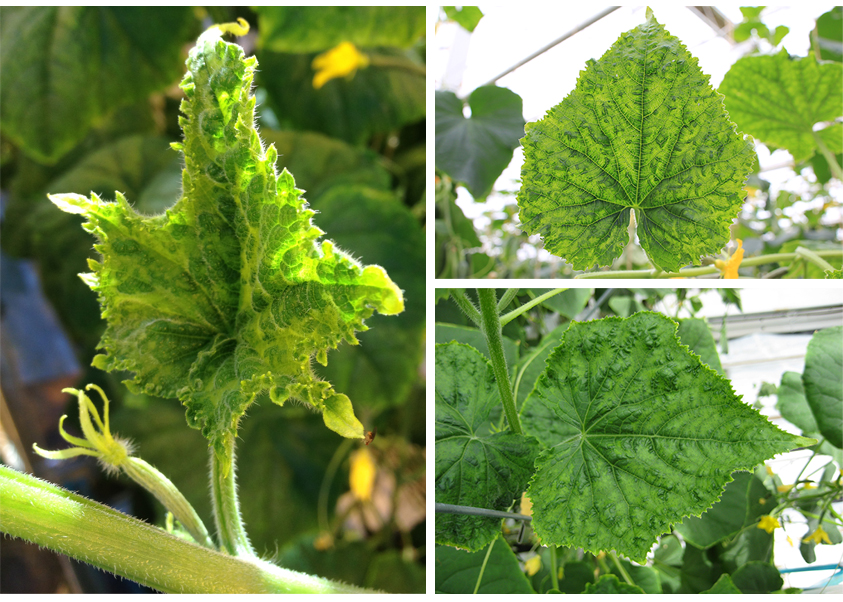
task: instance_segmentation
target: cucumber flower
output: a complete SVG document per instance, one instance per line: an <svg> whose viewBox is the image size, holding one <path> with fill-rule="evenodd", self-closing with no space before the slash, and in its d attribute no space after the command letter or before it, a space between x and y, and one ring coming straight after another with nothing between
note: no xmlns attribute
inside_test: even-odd
<svg viewBox="0 0 843 602"><path fill-rule="evenodd" d="M766 515L761 517L759 524L758 523L757 528L765 530L769 533L773 533L774 530L781 527L779 521L775 518L769 515Z"/></svg>
<svg viewBox="0 0 843 602"><path fill-rule="evenodd" d="M75 447L57 451L50 451L40 448L37 444L33 444L34 451L43 457L56 460L62 460L81 455L88 455L96 457L107 472L115 472L126 463L132 453L132 446L129 441L113 437L110 431L109 422L109 400L100 387L89 383L85 390L96 389L104 401L104 421L100 416L95 406L88 396L82 391L70 388L63 389L63 392L77 395L79 404L79 414L81 427L85 438L79 438L70 435L62 428L67 415L62 416L59 423L59 431L61 436Z"/></svg>
<svg viewBox="0 0 843 602"><path fill-rule="evenodd" d="M78 395L80 423L85 438L76 437L68 434L63 427L66 415L62 416L59 423L59 432L66 441L74 446L63 450L49 451L33 445L35 452L48 459L61 460L83 455L95 456L107 472L113 473L122 470L130 478L153 494L185 527L196 542L210 548L214 547L203 523L190 504L172 483L160 472L142 459L132 456L133 447L129 442L111 434L109 422L109 400L101 388L90 383L85 390L95 389L103 399L104 405L102 418L91 400L83 391L70 388L63 389L63 392Z"/></svg>
<svg viewBox="0 0 843 602"><path fill-rule="evenodd" d="M831 544L828 534L825 532L821 526L818 526L816 530L808 536L801 540L806 543L813 542L817 544L824 542L828 544Z"/></svg>
<svg viewBox="0 0 843 602"><path fill-rule="evenodd" d="M525 570L529 576L533 576L539 572L542 565L542 561L540 556L536 555L525 562Z"/></svg>
<svg viewBox="0 0 843 602"><path fill-rule="evenodd" d="M742 261L744 254L744 250L742 247L742 240L737 239L738 246L728 261L718 260L715 261L715 266L723 273L723 279L738 279L738 269Z"/></svg>
<svg viewBox="0 0 843 602"><path fill-rule="evenodd" d="M313 87L318 90L326 83L332 79L347 76L353 76L358 69L367 67L370 62L368 56L362 53L350 42L342 42L337 46L315 57L312 62L312 66L316 73L313 79Z"/></svg>

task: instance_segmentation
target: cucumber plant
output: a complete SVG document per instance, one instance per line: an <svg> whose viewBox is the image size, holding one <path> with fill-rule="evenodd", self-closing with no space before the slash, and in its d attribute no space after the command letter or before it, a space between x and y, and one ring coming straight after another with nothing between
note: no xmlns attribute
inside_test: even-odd
<svg viewBox="0 0 843 602"><path fill-rule="evenodd" d="M503 568L517 562L501 539L501 515L520 503L522 514L528 507L536 539L552 554L542 562L549 564L554 589L559 591L558 555L581 549L595 558L611 558L624 584L608 580L593 586L615 591L638 582L628 574L642 568L659 536L675 530L701 550L748 531L751 538L761 537L783 509L797 503L784 497L764 508L771 474L750 472L766 460L794 448L816 446L816 421L803 437L780 430L737 396L722 372L711 333L703 320L676 321L652 311L582 322L565 322L545 336L540 345L509 364L500 328L535 305L534 301L504 314L518 290L508 289L498 301L494 289L477 289L477 306L462 289L448 293L483 336L476 337L445 327L436 347L436 425L435 482L436 502L443 505L436 519L436 543L473 552L474 561L440 547L441 565L479 568L492 559ZM839 434L840 382L829 375L836 359L818 360L819 345L840 346L839 328L818 333L817 346L806 369L811 368L818 407L814 412L830 437ZM830 474L822 503L831 501L840 490ZM461 579L450 567L436 586L444 592L457 592L446 584L448 578ZM574 586L566 593L589 593L584 583ZM527 322L534 327L543 320L534 316ZM520 592L519 578L509 584ZM742 575L728 571L740 584ZM771 546L771 538L757 547Z"/></svg>
<svg viewBox="0 0 843 602"><path fill-rule="evenodd" d="M313 216L288 170L276 172L276 147L264 144L255 126L255 99L251 89L257 61L236 44L222 40L225 33L245 34L249 27L241 18L240 23L214 26L200 36L187 61L188 71L181 83L184 142L172 145L184 155L181 198L162 215L147 216L137 213L119 191L114 202L72 193L50 195L57 208L86 217L85 229L96 237L100 261L89 260L91 272L81 277L98 295L107 326L94 365L102 370L134 373L126 383L132 391L179 399L185 407L189 426L200 429L210 448L210 485L217 539L213 541L191 505L162 474L132 454L131 447L110 432L107 398L102 417L84 391L66 390L77 395L84 439L68 435L60 424L61 435L74 446L68 450L35 450L52 459L94 455L109 469L121 470L154 494L188 532L182 539L6 467L0 469L3 532L38 543L165 592L363 592L359 588L280 568L258 557L249 540L240 512L236 486L235 444L240 420L260 392L279 406L294 402L321 413L326 427L348 439L365 439L366 431L354 413L350 399L315 374L311 361L326 365L328 352L343 342L358 344L355 333L368 329L363 322L375 312L390 316L404 311L403 293L380 266L363 266L328 240L317 241L324 233L311 222Z"/></svg>

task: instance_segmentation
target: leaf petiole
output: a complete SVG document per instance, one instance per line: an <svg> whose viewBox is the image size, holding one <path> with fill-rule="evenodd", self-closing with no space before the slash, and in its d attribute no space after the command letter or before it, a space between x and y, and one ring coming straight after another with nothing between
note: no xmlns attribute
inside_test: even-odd
<svg viewBox="0 0 843 602"><path fill-rule="evenodd" d="M559 289L554 289L535 298L514 310L500 317L500 325L504 326L514 319L545 300L569 289L565 288L557 288Z"/></svg>

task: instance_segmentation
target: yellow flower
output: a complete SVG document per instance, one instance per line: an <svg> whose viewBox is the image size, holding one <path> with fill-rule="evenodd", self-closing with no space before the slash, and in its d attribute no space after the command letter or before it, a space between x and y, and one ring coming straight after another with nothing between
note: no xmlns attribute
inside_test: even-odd
<svg viewBox="0 0 843 602"><path fill-rule="evenodd" d="M787 536L787 540L791 547L794 547L794 544L790 536Z"/></svg>
<svg viewBox="0 0 843 602"><path fill-rule="evenodd" d="M785 493L790 491L790 490L795 486L791 484L789 485L781 485L777 486L777 491L780 493Z"/></svg>
<svg viewBox="0 0 843 602"><path fill-rule="evenodd" d="M362 501L371 501L372 493L376 472L376 467L368 448L362 448L353 454L351 459L350 482L350 488L355 498Z"/></svg>
<svg viewBox="0 0 843 602"><path fill-rule="evenodd" d="M773 471L769 466L765 464L765 468L768 475L769 476L774 476L774 472Z"/></svg>
<svg viewBox="0 0 843 602"><path fill-rule="evenodd" d="M531 501L529 497L527 497L526 493L522 493L522 496L520 506L520 514L527 516L532 516L532 505Z"/></svg>
<svg viewBox="0 0 843 602"><path fill-rule="evenodd" d="M312 62L312 67L316 72L313 81L313 88L318 89L331 79L350 75L353 76L359 68L366 68L369 64L369 58L364 54L358 51L354 45L348 42L342 42L337 46L315 57Z"/></svg>
<svg viewBox="0 0 843 602"><path fill-rule="evenodd" d="M742 240L737 239L738 246L728 261L718 260L715 261L715 266L720 269L723 275L723 279L738 279L738 269L742 261L744 254L744 250L742 247Z"/></svg>
<svg viewBox="0 0 843 602"><path fill-rule="evenodd" d="M808 536L801 541L805 542L809 542L813 541L815 544L819 544L823 541L828 544L832 544L827 534L820 525L816 530Z"/></svg>
<svg viewBox="0 0 843 602"><path fill-rule="evenodd" d="M810 482L806 482L804 485L804 489L807 490L816 489L817 487L816 485Z"/></svg>
<svg viewBox="0 0 843 602"><path fill-rule="evenodd" d="M532 576L538 573L541 568L542 563L540 555L536 555L525 562L525 568L528 575Z"/></svg>
<svg viewBox="0 0 843 602"><path fill-rule="evenodd" d="M766 515L761 517L759 524L758 523L757 528L762 529L768 532L768 533L772 533L776 528L782 527L777 519L769 515Z"/></svg>

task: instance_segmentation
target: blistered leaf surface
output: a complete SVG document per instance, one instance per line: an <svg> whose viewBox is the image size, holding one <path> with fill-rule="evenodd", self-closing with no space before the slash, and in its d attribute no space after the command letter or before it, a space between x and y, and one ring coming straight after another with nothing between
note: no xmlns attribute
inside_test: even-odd
<svg viewBox="0 0 843 602"><path fill-rule="evenodd" d="M534 438L509 432L490 432L489 415L501 403L491 364L474 348L458 343L436 345L435 412L436 417L435 444L435 502L505 511L524 489L533 471L533 461L538 451L538 443ZM436 517L436 542L475 551L487 546L500 532L501 519L440 513Z"/></svg>
<svg viewBox="0 0 843 602"><path fill-rule="evenodd" d="M254 126L255 99L250 92L256 59L244 57L242 47L224 42L215 27L200 37L187 62L189 71L181 84L187 98L182 102L184 143L175 146L184 152L183 197L163 215L149 217L136 213L119 192L115 203L68 193L50 197L63 210L88 218L85 228L96 236L102 262L89 262L93 272L82 277L98 293L108 325L100 345L106 352L96 357L93 365L106 370L126 370L136 373L131 385L149 394L180 398L186 406L188 423L201 430L220 454L234 436L238 421L257 393L268 389L272 400L280 405L292 397L323 413L326 425L346 437L363 437L364 429L354 416L348 398L313 376L311 361L327 362L327 353L343 340L356 344L355 331L366 330L363 321L375 311L392 315L403 310L402 293L379 266L362 267L327 241L315 242L324 233L311 223L312 214L288 172L275 173L276 152L273 146L265 148Z"/></svg>
<svg viewBox="0 0 843 602"><path fill-rule="evenodd" d="M641 312L629 318L609 318L570 325L560 345L548 359L547 368L525 404L521 422L525 432L536 436L543 445L528 492L533 504L533 527L543 543L579 547L595 552L612 549L641 563L657 537L686 516L699 515L717 500L734 470L747 469L767 458L811 441L781 431L736 397L728 381L700 362L676 337L677 324L660 314Z"/></svg>
<svg viewBox="0 0 843 602"><path fill-rule="evenodd" d="M731 117L740 128L763 142L790 151L796 161L808 160L817 147L813 134L814 124L835 119L842 114L841 93L843 86L843 64L828 62L818 63L811 51L807 57L791 57L783 50L777 54L750 56L739 59L726 74L719 89L726 98L725 103ZM838 132L836 147L840 145ZM838 148L832 148L833 152L840 152Z"/></svg>
<svg viewBox="0 0 843 602"><path fill-rule="evenodd" d="M627 244L631 210L635 213L638 237L654 266L674 271L689 263L699 264L701 255L715 253L730 239L728 229L743 200L742 188L755 154L750 141L737 134L723 107L722 97L711 88L696 59L650 15L644 24L622 35L599 61L590 60L570 95L536 123L528 124L523 143L525 158L518 201L522 228L529 234L542 234L546 250L564 258L578 270L611 264Z"/></svg>

